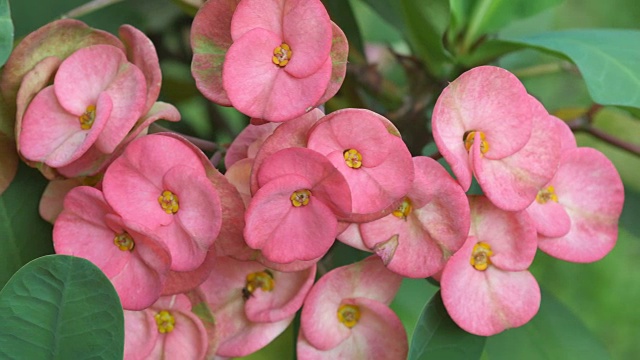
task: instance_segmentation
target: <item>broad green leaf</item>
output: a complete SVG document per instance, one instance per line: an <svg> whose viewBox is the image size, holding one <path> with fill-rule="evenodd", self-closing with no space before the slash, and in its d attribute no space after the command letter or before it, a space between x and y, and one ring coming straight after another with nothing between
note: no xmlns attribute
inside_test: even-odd
<svg viewBox="0 0 640 360"><path fill-rule="evenodd" d="M32 261L17 272L0 292L0 314L2 314L2 326L0 326L0 359L26 359L121 359L124 351L124 318L119 298L108 278L94 265L85 259L61 255L49 255Z"/></svg>
<svg viewBox="0 0 640 360"><path fill-rule="evenodd" d="M546 9L560 4L563 0L538 0L534 1L526 0L467 0L468 4L456 4L454 8L467 10L472 7L472 11L462 45L464 49L469 49L477 39L488 33L495 32L509 24L515 20L529 17L538 13ZM453 1L458 3L461 1Z"/></svg>
<svg viewBox="0 0 640 360"><path fill-rule="evenodd" d="M413 360L423 359L427 360L432 359L444 359L451 360L458 359L462 360L475 359L480 359L487 338L468 333L457 326L449 316L444 306L439 292L437 292L426 305L419 319L411 341L408 359Z"/></svg>
<svg viewBox="0 0 640 360"><path fill-rule="evenodd" d="M523 360L532 359L559 359L604 360L610 357L603 345L566 306L559 302L551 293L543 291L540 309L537 315L527 324L519 328L511 329L488 338L486 345L486 354L488 360L515 359Z"/></svg>
<svg viewBox="0 0 640 360"><path fill-rule="evenodd" d="M38 208L41 195L47 182L37 170L27 167L24 163L20 163L17 174L10 186L0 197L0 287L4 285L15 272L28 262L40 256L53 253L52 238L52 227L39 216ZM1 156L5 156L4 152Z"/></svg>
<svg viewBox="0 0 640 360"><path fill-rule="evenodd" d="M8 58L13 48L14 28L13 23L11 17L10 9L8 0L0 0L0 66L4 64Z"/></svg>
<svg viewBox="0 0 640 360"><path fill-rule="evenodd" d="M575 63L584 79L592 99L597 103L604 105L612 105L640 107L640 52L640 48L636 45L640 43L640 30L589 29L548 32L525 37L505 39L505 41L522 46L530 47L562 55Z"/></svg>

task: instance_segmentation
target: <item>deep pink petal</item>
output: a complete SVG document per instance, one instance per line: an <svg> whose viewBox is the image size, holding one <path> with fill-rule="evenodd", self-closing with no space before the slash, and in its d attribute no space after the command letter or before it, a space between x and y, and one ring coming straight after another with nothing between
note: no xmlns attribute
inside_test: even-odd
<svg viewBox="0 0 640 360"><path fill-rule="evenodd" d="M581 262L590 262L599 260L603 257L612 249L616 242L618 229L618 220L622 210L624 199L624 189L620 177L612 163L601 153L594 149L588 148L576 148L563 154L560 166L555 176L551 181L558 197L559 204L563 206L571 219L572 224L568 234L561 237L553 238L541 237L538 245L540 249L555 257L568 261Z"/></svg>
<svg viewBox="0 0 640 360"><path fill-rule="evenodd" d="M496 160L480 155L479 150L479 145L474 143L473 166L476 177L484 193L497 206L508 211L520 211L529 206L534 200L539 190L552 179L559 162L561 145L559 135L553 131L554 123L551 117L545 115L535 119L531 136L525 146L512 155Z"/></svg>
<svg viewBox="0 0 640 360"><path fill-rule="evenodd" d="M304 78L296 78L288 74L285 70L274 64L272 60L274 48L280 45L280 39L272 33L260 28L256 28L243 35L240 39L236 40L227 53L223 70L223 85L233 106L246 115L271 121L287 121L302 115L311 108L315 106L327 87L331 74L331 59L327 57L323 65L313 74Z"/></svg>
<svg viewBox="0 0 640 360"><path fill-rule="evenodd" d="M406 358L408 351L408 345L407 336L403 325L399 318L387 305L365 298L356 298L348 302L357 306L361 312L360 320L351 330L348 338L332 349L324 351L315 348L306 340L302 331L299 333L297 349L298 358L303 359L402 359Z"/></svg>
<svg viewBox="0 0 640 360"><path fill-rule="evenodd" d="M332 25L326 9L320 0L285 0L284 15L282 19L283 33L283 41L291 47L292 57L285 68L286 72L297 78L301 78L310 76L317 71L326 61L329 57L332 45Z"/></svg>
<svg viewBox="0 0 640 360"><path fill-rule="evenodd" d="M217 257L214 251L209 251L203 263L197 268L191 271L169 271L162 290L162 295L173 295L175 294L186 293L193 290L205 281L209 276L215 264Z"/></svg>
<svg viewBox="0 0 640 360"><path fill-rule="evenodd" d="M273 33L281 39L283 38L283 33L282 24L284 15L286 0L241 0L238 4L231 21L231 36L234 42L251 30L257 28L268 30Z"/></svg>
<svg viewBox="0 0 640 360"><path fill-rule="evenodd" d="M488 336L496 334L506 329L521 326L528 322L538 311L540 303L540 289L534 277L527 271L503 271L491 265L484 271L477 270L468 263L473 247L477 241L474 237L470 237L465 244L449 261L443 271L441 281L441 293L444 304L449 314L456 323L467 332L482 336Z"/></svg>
<svg viewBox="0 0 640 360"><path fill-rule="evenodd" d="M536 251L536 232L535 227L525 211L515 212L504 211L496 207L485 196L472 196L469 198L471 213L471 221L470 236L474 236L478 242L482 241L490 245L493 252L491 260L495 266L503 270L518 271L527 269L532 262Z"/></svg>
<svg viewBox="0 0 640 360"><path fill-rule="evenodd" d="M337 220L332 212L323 202L316 199L313 194L307 206L294 207L290 199L293 192L303 189L309 189L311 184L305 178L295 175L289 175L275 179L261 187L252 200L247 210L245 217L246 225L244 233L247 244L253 248L262 250L263 254L268 260L283 263L287 263L297 260L313 260L326 253L334 241L337 231Z"/></svg>
<svg viewBox="0 0 640 360"><path fill-rule="evenodd" d="M330 56L332 60L332 76L326 91L318 102L320 104L325 103L335 95L341 87L346 75L347 63L347 59L349 51L348 41L344 33L336 24L332 22L333 36Z"/></svg>
<svg viewBox="0 0 640 360"><path fill-rule="evenodd" d="M18 142L23 155L30 160L44 162L53 167L63 166L73 161L82 155L96 140L106 125L112 106L111 100L105 93L99 97L95 120L90 130L83 130L78 116L69 113L60 106L55 96L53 87L49 87L42 90L33 100L25 113Z"/></svg>
<svg viewBox="0 0 640 360"><path fill-rule="evenodd" d="M561 152L578 147L577 146L576 139L571 129L566 122L561 119L551 115L549 115L552 120L553 126L553 132L557 133L560 139L561 147Z"/></svg>

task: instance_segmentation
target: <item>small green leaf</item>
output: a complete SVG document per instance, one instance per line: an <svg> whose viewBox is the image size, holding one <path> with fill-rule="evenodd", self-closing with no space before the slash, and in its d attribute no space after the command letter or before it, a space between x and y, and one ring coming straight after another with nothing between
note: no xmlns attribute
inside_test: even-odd
<svg viewBox="0 0 640 360"><path fill-rule="evenodd" d="M612 105L640 107L640 53L640 49L636 45L640 43L640 30L589 29L549 32L518 38L504 39L512 43L562 55L575 63L583 77L593 100L597 103L604 105Z"/></svg>
<svg viewBox="0 0 640 360"><path fill-rule="evenodd" d="M14 30L13 22L12 22L9 4L8 0L0 0L0 66L4 64L7 60L13 48Z"/></svg>
<svg viewBox="0 0 640 360"><path fill-rule="evenodd" d="M470 334L458 327L449 316L444 306L439 292L437 292L426 305L420 316L411 341L408 359L410 360L427 359L443 359L452 360L457 359L464 360L480 358L487 338Z"/></svg>
<svg viewBox="0 0 640 360"><path fill-rule="evenodd" d="M551 293L543 291L540 309L537 315L527 324L519 328L511 329L487 339L486 350L489 359L517 359L522 360L533 359L561 359L602 360L610 357L600 340L596 338L570 310L556 299Z"/></svg>
<svg viewBox="0 0 640 360"><path fill-rule="evenodd" d="M118 296L107 277L94 265L85 259L60 255L49 255L32 261L19 270L0 292L0 314L2 314L2 326L0 326L0 359L75 359L84 358L107 359L121 359L124 351L124 316Z"/></svg>
<svg viewBox="0 0 640 360"><path fill-rule="evenodd" d="M37 170L27 167L24 163L20 163L17 174L8 188L0 197L0 286L3 286L18 269L31 260L40 256L53 253L52 238L52 227L40 217L38 210L40 198L47 182Z"/></svg>

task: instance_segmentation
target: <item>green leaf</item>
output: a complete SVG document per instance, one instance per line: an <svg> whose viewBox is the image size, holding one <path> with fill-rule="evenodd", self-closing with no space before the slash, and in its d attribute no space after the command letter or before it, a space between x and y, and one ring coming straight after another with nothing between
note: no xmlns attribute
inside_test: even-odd
<svg viewBox="0 0 640 360"><path fill-rule="evenodd" d="M563 0L538 0L534 1L526 0L467 0L465 4L456 4L454 8L467 10L473 8L469 21L462 45L464 49L469 49L477 39L484 35L501 29L515 20L530 17L546 9L557 5L563 2ZM459 3L462 1L453 1Z"/></svg>
<svg viewBox="0 0 640 360"><path fill-rule="evenodd" d="M548 32L525 37L505 39L506 41L523 46L530 47L562 55L576 64L585 81L592 99L597 103L604 105L612 105L640 107L640 60L640 49L636 45L640 43L640 30L589 29Z"/></svg>
<svg viewBox="0 0 640 360"><path fill-rule="evenodd" d="M94 265L85 259L60 255L50 255L32 261L17 272L0 292L0 312L3 318L0 328L0 358L29 359L74 359L85 358L108 359L121 359L124 351L124 316L118 296L107 277Z"/></svg>
<svg viewBox="0 0 640 360"><path fill-rule="evenodd" d="M20 163L17 175L9 187L0 197L0 286L3 286L18 269L31 260L40 256L53 253L52 238L52 227L40 217L38 210L40 198L47 182L37 170L27 167L24 163Z"/></svg>
<svg viewBox="0 0 640 360"><path fill-rule="evenodd" d="M452 360L457 359L464 360L480 358L487 338L468 333L457 326L449 316L444 306L439 292L437 292L426 305L419 319L411 341L408 360L428 359L443 359Z"/></svg>
<svg viewBox="0 0 640 360"><path fill-rule="evenodd" d="M489 359L517 359L522 360L533 359L561 359L602 360L610 357L600 340L596 338L570 310L556 299L551 293L542 290L542 300L539 312L531 321L522 327L508 330L502 333L488 338L486 346L486 353Z"/></svg>
<svg viewBox="0 0 640 360"><path fill-rule="evenodd" d="M10 9L8 0L0 0L0 66L4 64L7 60L13 48L14 28L13 23L11 17Z"/></svg>

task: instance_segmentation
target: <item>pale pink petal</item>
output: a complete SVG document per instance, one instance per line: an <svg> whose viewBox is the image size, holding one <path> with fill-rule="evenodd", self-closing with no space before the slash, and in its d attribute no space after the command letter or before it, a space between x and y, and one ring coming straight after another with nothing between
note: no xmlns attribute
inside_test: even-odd
<svg viewBox="0 0 640 360"><path fill-rule="evenodd" d="M279 38L269 31L260 28L256 28L243 35L240 39L236 40L227 53L223 70L223 85L233 106L246 115L271 121L287 121L303 115L309 109L315 106L327 87L331 74L331 59L327 57L323 65L313 74L304 78L295 78L272 62L273 49L281 44Z"/></svg>
<svg viewBox="0 0 640 360"><path fill-rule="evenodd" d="M263 254L268 260L283 263L287 263L297 260L313 260L326 253L334 241L337 231L337 220L331 210L321 201L312 194L309 202L306 206L294 207L290 199L293 192L303 189L309 189L311 184L305 178L295 175L288 175L273 180L265 185L256 193L247 210L245 217L246 225L244 233L245 239L248 245L253 248L262 250Z"/></svg>
<svg viewBox="0 0 640 360"><path fill-rule="evenodd" d="M250 182L251 175L253 167L254 159L250 158L244 158L244 159L234 162L232 166L228 167L225 176L230 183L233 184L242 198L244 204L247 207L251 199Z"/></svg>
<svg viewBox="0 0 640 360"><path fill-rule="evenodd" d="M553 127L553 132L557 133L560 139L561 147L561 152L578 147L577 146L576 139L571 129L566 122L561 119L551 115L548 116L552 119Z"/></svg>
<svg viewBox="0 0 640 360"><path fill-rule="evenodd" d="M282 40L291 47L292 55L291 59L284 69L288 73L297 78L302 78L310 76L321 68L329 57L332 44L332 26L326 9L320 0L286 0L282 20L283 33Z"/></svg>
<svg viewBox="0 0 640 360"><path fill-rule="evenodd" d="M281 123L276 123L270 122L259 126L250 124L237 135L227 150L224 160L226 169L231 167L234 163L247 157L254 158L257 152L261 147L263 143L275 130Z"/></svg>
<svg viewBox="0 0 640 360"><path fill-rule="evenodd" d="M549 237L558 237L566 235L569 231L571 227L571 219L562 205L554 201L549 201L543 204L534 201L526 210L535 226L539 235Z"/></svg>
<svg viewBox="0 0 640 360"><path fill-rule="evenodd" d="M285 15L285 4L292 0L241 0L238 4L231 21L231 36L234 42L242 36L253 29L260 28L267 30L273 33L281 39L283 38L282 22Z"/></svg>
<svg viewBox="0 0 640 360"><path fill-rule="evenodd" d="M357 249L364 251L371 252L371 250L365 245L360 232L358 223L349 223L345 230L338 234L337 239L343 243Z"/></svg>
<svg viewBox="0 0 640 360"><path fill-rule="evenodd" d="M473 247L477 241L474 237L470 237L465 244L447 263L442 274L441 283L441 293L444 304L451 318L465 331L482 336L488 336L496 334L506 329L522 326L526 323L537 313L540 303L540 289L534 277L527 271L504 271L490 265L485 271L476 270L469 262Z"/></svg>
<svg viewBox="0 0 640 360"><path fill-rule="evenodd" d="M361 316L358 322L350 331L350 336L331 350L322 351L313 347L304 337L304 333L300 330L297 345L297 357L302 360L309 359L405 359L408 352L408 345L407 336L403 325L399 318L387 305L365 298L356 298L347 302L358 306Z"/></svg>
<svg viewBox="0 0 640 360"><path fill-rule="evenodd" d="M78 116L82 115L89 105L95 105L99 96L111 83L118 75L121 66L127 63L124 52L114 46L106 45L95 45L78 50L62 62L56 74L54 82L55 93L62 107L72 114ZM122 95L129 96L127 93Z"/></svg>
<svg viewBox="0 0 640 360"><path fill-rule="evenodd" d="M331 79L327 88L320 100L318 100L318 104L323 104L333 97L338 91L340 89L345 78L347 66L347 59L349 51L348 42L344 33L336 24L332 22L333 35L331 52L330 55L332 62L332 72Z"/></svg>
<svg viewBox="0 0 640 360"><path fill-rule="evenodd" d="M82 179L73 178L75 179L56 179L49 182L42 195L39 205L39 212L41 217L52 224L63 209L63 204L64 198L69 191L74 188L83 184Z"/></svg>
<svg viewBox="0 0 640 360"><path fill-rule="evenodd" d="M97 139L106 124L112 108L111 100L107 94L101 94L96 109L96 118L90 130L83 130L78 116L66 112L59 104L55 96L53 86L42 90L33 100L25 113L18 142L23 155L30 160L44 162L53 167L63 166L73 161L82 155Z"/></svg>
<svg viewBox="0 0 640 360"><path fill-rule="evenodd" d="M124 310L125 333L124 350L124 360L143 360L147 359L149 354L155 345L159 335L154 317L152 311L148 310L138 311L130 311Z"/></svg>
<svg viewBox="0 0 640 360"><path fill-rule="evenodd" d="M554 187L557 195L559 204L563 206L571 219L571 228L568 234L561 237L553 238L541 237L538 245L540 249L555 257L568 261L581 262L592 262L601 259L612 249L616 242L618 229L618 220L622 210L624 199L624 189L620 177L612 163L601 153L594 149L588 148L576 148L563 154L559 169L551 183Z"/></svg>
<svg viewBox="0 0 640 360"><path fill-rule="evenodd" d="M493 255L490 260L495 266L503 270L518 271L527 269L532 262L536 252L536 232L535 227L525 211L515 212L504 211L496 207L485 196L470 196L469 200L471 212L471 226L469 235L475 237L478 242L484 242L490 245Z"/></svg>
<svg viewBox="0 0 640 360"><path fill-rule="evenodd" d="M496 206L509 211L518 211L523 210L533 202L539 190L551 180L557 168L560 157L560 139L558 134L552 131L554 123L551 117L544 115L535 119L531 136L525 146L513 154L498 160L494 160L480 154L478 133L472 151L473 167L477 179L484 193Z"/></svg>

